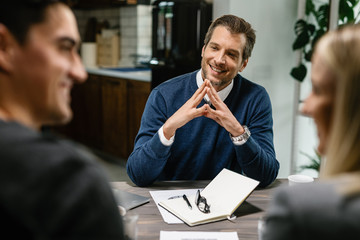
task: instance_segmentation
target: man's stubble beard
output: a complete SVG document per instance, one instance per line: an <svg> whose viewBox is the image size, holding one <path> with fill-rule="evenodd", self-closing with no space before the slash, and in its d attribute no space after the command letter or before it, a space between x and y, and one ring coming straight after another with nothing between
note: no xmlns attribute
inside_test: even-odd
<svg viewBox="0 0 360 240"><path fill-rule="evenodd" d="M203 74L204 78L203 80L208 79L213 87L216 88L222 88L228 85L232 79L232 77L229 81L229 79L216 79L219 81L215 82L212 80L208 78L208 75L206 70L202 69Z"/></svg>

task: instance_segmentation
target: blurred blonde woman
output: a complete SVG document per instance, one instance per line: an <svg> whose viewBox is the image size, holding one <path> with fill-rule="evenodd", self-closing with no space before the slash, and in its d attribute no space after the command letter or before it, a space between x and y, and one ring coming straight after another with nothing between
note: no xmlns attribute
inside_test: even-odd
<svg viewBox="0 0 360 240"><path fill-rule="evenodd" d="M266 240L301 239L360 239L360 233L360 25L351 25L328 33L319 40L312 59L312 91L306 100L302 112L313 118L316 125L319 139L318 151L325 157L320 170L320 180L312 184L296 186L281 189L276 193L267 213L266 218L265 229L261 237Z"/></svg>

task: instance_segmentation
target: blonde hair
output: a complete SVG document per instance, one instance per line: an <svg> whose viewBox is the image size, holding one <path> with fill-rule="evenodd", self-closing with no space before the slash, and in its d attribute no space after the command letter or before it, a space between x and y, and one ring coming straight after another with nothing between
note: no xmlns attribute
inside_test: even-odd
<svg viewBox="0 0 360 240"><path fill-rule="evenodd" d="M355 25L349 25L328 33L321 38L315 49L316 53L325 61L328 66L330 71L335 74L336 84L336 88L333 121L332 120L331 130L326 150L326 158L325 165L321 167L320 178L331 178L349 173L359 176L360 172L360 24ZM358 182L358 188L360 192L360 182Z"/></svg>

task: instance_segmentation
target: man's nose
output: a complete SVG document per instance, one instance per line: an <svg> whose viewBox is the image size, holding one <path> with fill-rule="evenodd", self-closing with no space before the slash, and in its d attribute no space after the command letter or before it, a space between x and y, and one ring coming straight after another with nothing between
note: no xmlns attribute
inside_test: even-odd
<svg viewBox="0 0 360 240"><path fill-rule="evenodd" d="M85 81L87 79L88 75L84 66L80 58L80 56L76 55L78 56L75 56L73 63L71 67L70 74L71 74L71 78L74 79L75 83L81 83Z"/></svg>
<svg viewBox="0 0 360 240"><path fill-rule="evenodd" d="M219 64L225 64L226 60L225 62L225 56L224 52L219 51L216 56L215 59L216 63Z"/></svg>

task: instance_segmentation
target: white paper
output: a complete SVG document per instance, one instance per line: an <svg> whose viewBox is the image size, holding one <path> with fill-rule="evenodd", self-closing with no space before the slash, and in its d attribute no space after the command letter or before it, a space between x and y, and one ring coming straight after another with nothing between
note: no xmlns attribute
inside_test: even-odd
<svg viewBox="0 0 360 240"><path fill-rule="evenodd" d="M207 201L207 202L211 207L210 213L205 214L196 208L189 209L187 205L180 198L167 200L166 199L158 203L162 207L176 216L190 226L192 226L227 219L246 199L260 182L224 168L204 189L201 194ZM196 193L187 196L191 203L195 202Z"/></svg>
<svg viewBox="0 0 360 240"><path fill-rule="evenodd" d="M174 196L181 196L185 193L187 196L194 195L195 195L198 189L182 189L180 190L169 190L153 191L149 191L149 192L157 206L162 216L164 221L169 224L176 224L183 223L183 221L178 218L157 204L160 202ZM200 191L202 190L201 188Z"/></svg>
<svg viewBox="0 0 360 240"><path fill-rule="evenodd" d="M237 233L238 232L205 232L185 231L160 231L160 240L239 240Z"/></svg>

